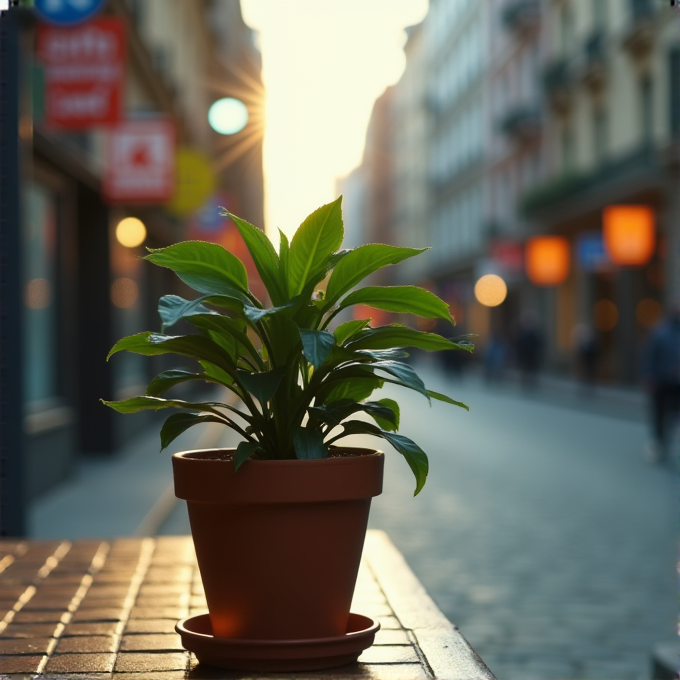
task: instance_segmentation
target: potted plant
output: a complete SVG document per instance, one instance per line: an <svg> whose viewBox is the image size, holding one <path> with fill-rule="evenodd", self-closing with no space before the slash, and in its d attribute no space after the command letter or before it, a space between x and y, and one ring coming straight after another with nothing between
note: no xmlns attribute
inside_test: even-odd
<svg viewBox="0 0 680 680"><path fill-rule="evenodd" d="M415 477L415 496L425 485L429 459L417 444L399 433L399 406L392 398L371 398L386 382L415 390L428 400L435 399L466 408L464 404L426 388L406 359L406 348L471 351L472 344L396 324L372 327L369 318L348 320L331 330L338 313L355 305L453 322L447 304L430 292L414 286L357 286L367 275L427 250L372 244L339 251L344 236L340 198L307 216L290 243L282 232L278 254L263 231L229 213L250 252L272 304L266 305L251 293L243 262L219 245L192 241L150 251L145 260L172 270L200 296L190 301L171 294L159 300L162 333L144 332L119 340L108 356L123 350L145 355L176 354L197 360L200 371L168 370L153 378L144 396L103 403L122 413L175 408L183 411L168 417L160 432L162 449L193 425L219 422L236 431L243 439L235 449L186 452L173 455L176 494L187 500L193 537L210 615L178 624L184 643L204 661L229 667L265 670L296 670L318 668L352 661L370 643L377 628L370 620L349 612L367 524L370 499L382 491L383 453L342 447L341 438L353 434L373 435L385 440L404 457ZM165 397L167 390L187 381L204 381L222 386L236 398L228 401L195 403ZM168 336L164 332L183 319L198 331L190 335Z"/></svg>

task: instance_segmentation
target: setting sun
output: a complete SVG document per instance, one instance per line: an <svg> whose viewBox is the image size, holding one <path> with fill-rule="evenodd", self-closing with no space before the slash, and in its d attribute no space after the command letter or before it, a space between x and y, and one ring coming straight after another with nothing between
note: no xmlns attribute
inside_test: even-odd
<svg viewBox="0 0 680 680"><path fill-rule="evenodd" d="M405 64L402 48L405 40L404 27L421 22L427 10L427 0L266 0L243 0L244 19L259 33L266 97L265 169L267 229L272 235L278 226L291 235L310 210L335 198L335 178L345 175L361 161L365 133L373 103L386 87L399 79Z"/></svg>

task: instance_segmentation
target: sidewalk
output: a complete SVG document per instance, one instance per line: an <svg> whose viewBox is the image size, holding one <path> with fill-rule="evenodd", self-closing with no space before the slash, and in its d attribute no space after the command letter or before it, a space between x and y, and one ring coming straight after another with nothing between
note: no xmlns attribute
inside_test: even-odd
<svg viewBox="0 0 680 680"><path fill-rule="evenodd" d="M34 539L76 539L155 535L176 506L172 478L171 455L181 450L233 446L236 436L229 428L216 424L201 425L190 429L178 438L163 452L159 453L159 422L142 431L140 435L128 443L125 450L108 458L82 458L73 477L38 499L29 510L29 536Z"/></svg>

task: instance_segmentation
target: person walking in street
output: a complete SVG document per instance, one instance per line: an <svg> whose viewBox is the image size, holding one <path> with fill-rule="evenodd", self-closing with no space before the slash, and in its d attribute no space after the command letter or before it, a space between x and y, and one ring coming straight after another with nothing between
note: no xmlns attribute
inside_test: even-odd
<svg viewBox="0 0 680 680"><path fill-rule="evenodd" d="M671 305L667 316L652 332L645 348L643 368L645 387L649 395L653 439L648 446L647 455L649 462L663 463L669 456L669 445L673 423L680 413L680 299Z"/></svg>

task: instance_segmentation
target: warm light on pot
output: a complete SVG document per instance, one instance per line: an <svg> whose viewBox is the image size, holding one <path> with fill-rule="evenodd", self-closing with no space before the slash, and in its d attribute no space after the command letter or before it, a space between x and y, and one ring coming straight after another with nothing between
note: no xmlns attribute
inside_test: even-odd
<svg viewBox="0 0 680 680"><path fill-rule="evenodd" d="M116 237L120 244L129 248L133 248L142 244L146 238L147 233L146 228L142 221L134 217L127 217L120 221L116 228Z"/></svg>
<svg viewBox="0 0 680 680"><path fill-rule="evenodd" d="M499 276L493 274L489 274L481 277L474 286L474 293L476 298L480 304L489 307L495 307L500 305L507 297L507 286L504 280Z"/></svg>
<svg viewBox="0 0 680 680"><path fill-rule="evenodd" d="M543 236L529 239L526 245L525 261L526 273L533 284L540 286L554 286L563 283L569 275L570 259L569 243L566 238L558 236Z"/></svg>
<svg viewBox="0 0 680 680"><path fill-rule="evenodd" d="M655 233L654 214L650 206L640 205L614 205L603 209L603 234L606 249L612 261L622 266L638 266L646 264L652 257L655 247Z"/></svg>
<svg viewBox="0 0 680 680"><path fill-rule="evenodd" d="M213 130L224 135L231 135L240 132L246 125L248 121L248 111L244 103L237 99L233 98L223 98L213 103L210 108L208 114L208 121Z"/></svg>

